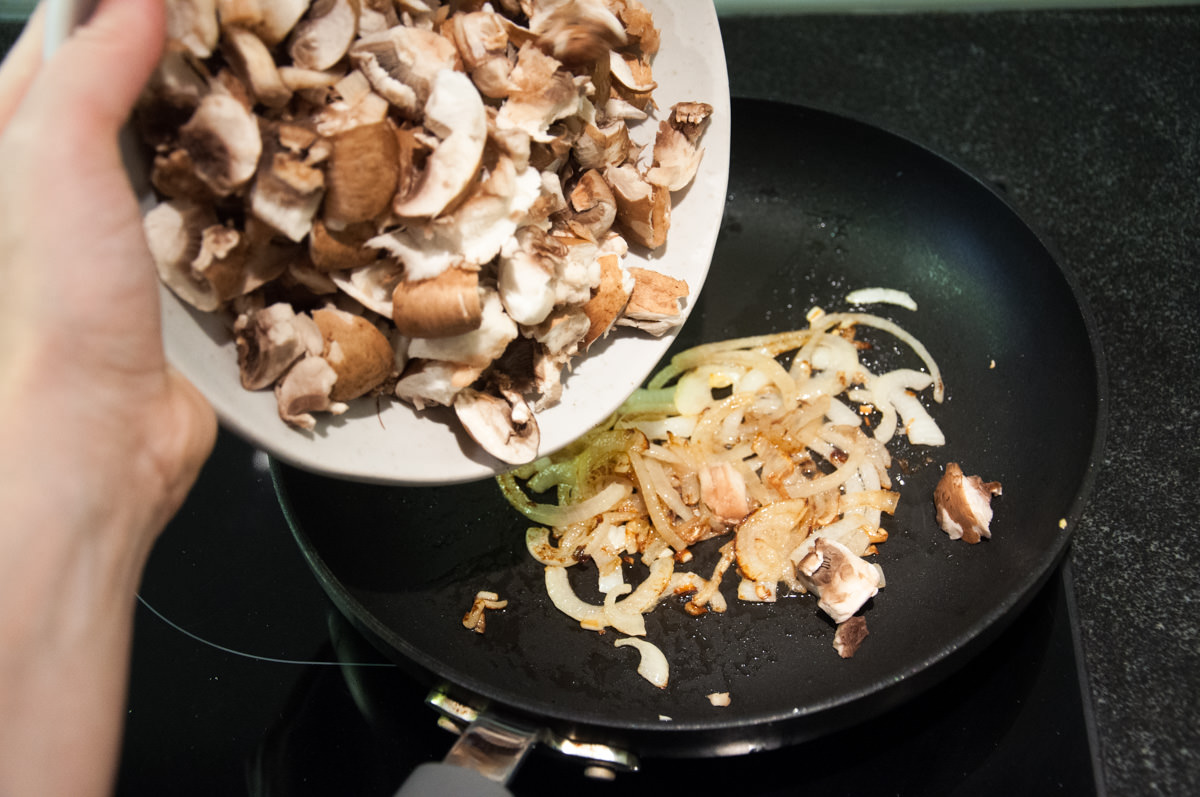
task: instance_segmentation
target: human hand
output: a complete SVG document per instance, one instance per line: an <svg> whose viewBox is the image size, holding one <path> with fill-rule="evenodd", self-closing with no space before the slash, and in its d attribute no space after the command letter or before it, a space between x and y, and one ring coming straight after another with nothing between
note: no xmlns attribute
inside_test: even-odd
<svg viewBox="0 0 1200 797"><path fill-rule="evenodd" d="M118 133L163 47L163 0L102 0L91 19L43 63L39 11L0 70L0 411L0 659L0 794L83 794L108 788L117 749L134 594L149 547L185 497L214 443L216 425L212 410L196 390L165 363L155 269L143 238L140 214L117 148Z"/></svg>

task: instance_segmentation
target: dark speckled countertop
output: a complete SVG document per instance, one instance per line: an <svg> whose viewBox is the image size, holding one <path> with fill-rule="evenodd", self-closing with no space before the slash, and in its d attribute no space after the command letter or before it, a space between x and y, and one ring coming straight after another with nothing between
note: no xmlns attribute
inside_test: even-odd
<svg viewBox="0 0 1200 797"><path fill-rule="evenodd" d="M838 110L914 139L1005 190L1014 207L1051 243L1065 269L1074 275L1096 321L1109 373L1109 425L1103 463L1071 550L1082 638L1107 791L1111 794L1200 794L1200 528L1191 491L1200 470L1200 354L1195 331L1200 302L1200 7L1111 11L1058 11L860 16L728 17L722 21L732 93Z"/></svg>

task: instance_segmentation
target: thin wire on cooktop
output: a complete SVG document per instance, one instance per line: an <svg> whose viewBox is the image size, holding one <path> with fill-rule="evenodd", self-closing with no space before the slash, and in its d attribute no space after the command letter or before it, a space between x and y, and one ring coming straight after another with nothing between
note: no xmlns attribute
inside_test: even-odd
<svg viewBox="0 0 1200 797"><path fill-rule="evenodd" d="M200 636L174 622L156 609L137 593L137 600L150 612L170 627L190 638L205 645L230 654L263 662L293 665L306 665L352 667L395 667L395 663L387 662L348 662L336 661L291 659L263 656L230 648L211 641Z"/></svg>

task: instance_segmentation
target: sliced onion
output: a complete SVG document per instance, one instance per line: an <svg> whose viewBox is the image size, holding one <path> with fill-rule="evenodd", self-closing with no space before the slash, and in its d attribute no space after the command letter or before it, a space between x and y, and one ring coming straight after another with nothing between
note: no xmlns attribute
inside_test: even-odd
<svg viewBox="0 0 1200 797"><path fill-rule="evenodd" d="M629 485L623 482L612 482L597 494L578 503L563 505L534 503L518 487L514 488L521 496L514 501L513 496L508 496L511 503L529 519L539 524L557 527L561 527L584 521L612 509L631 492Z"/></svg>
<svg viewBox="0 0 1200 797"><path fill-rule="evenodd" d="M586 603L578 598L570 584L567 568L556 566L545 566L545 583L548 596L555 607L573 619L577 620L584 629L600 631L609 625L604 607Z"/></svg>
<svg viewBox="0 0 1200 797"><path fill-rule="evenodd" d="M870 287L856 290L846 295L845 300L848 304L857 305L864 305L884 303L897 305L916 312L918 307L915 301L908 293L900 290L880 287Z"/></svg>
<svg viewBox="0 0 1200 797"><path fill-rule="evenodd" d="M614 641L614 647L634 646L640 653L640 660L637 672L654 686L665 689L668 684L669 676L669 666L666 657L658 647L651 643L641 639L633 638L625 638Z"/></svg>
<svg viewBox="0 0 1200 797"><path fill-rule="evenodd" d="M609 624L619 632L632 636L643 636L647 633L643 614L633 610L626 606L619 605L617 600L620 596L632 592L632 588L628 583L609 592L604 598L604 613Z"/></svg>

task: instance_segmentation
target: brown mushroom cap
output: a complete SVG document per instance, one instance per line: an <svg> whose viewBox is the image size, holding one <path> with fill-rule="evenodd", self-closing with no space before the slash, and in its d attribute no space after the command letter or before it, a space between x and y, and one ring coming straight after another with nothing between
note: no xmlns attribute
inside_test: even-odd
<svg viewBox="0 0 1200 797"><path fill-rule="evenodd" d="M479 276L477 271L460 268L450 268L435 277L423 280L402 280L397 284L392 297L393 322L401 333L410 337L427 338L460 335L478 328L482 322L482 308L479 291Z"/></svg>
<svg viewBox="0 0 1200 797"><path fill-rule="evenodd" d="M338 133L331 138L332 149L326 171L327 187L323 215L326 225L339 229L348 225L373 219L386 210L395 193L399 171L397 139L393 127L387 122L356 126Z"/></svg>
<svg viewBox="0 0 1200 797"><path fill-rule="evenodd" d="M624 273L619 264L619 259L614 255L603 255L598 258L601 269L601 278L599 286L590 300L582 306L589 320L589 329L583 340L583 345L586 349L596 340L608 332L624 310L630 299L630 294Z"/></svg>
<svg viewBox="0 0 1200 797"><path fill-rule="evenodd" d="M682 312L681 301L690 294L686 282L650 269L632 267L628 270L634 281L632 294L619 323L626 326L634 326L659 336L678 323Z"/></svg>
<svg viewBox="0 0 1200 797"><path fill-rule="evenodd" d="M391 375L394 367L393 350L386 336L365 318L342 310L327 308L314 311L312 317L321 332L325 344L322 355L337 374L337 379L330 391L330 398L337 402L350 401L378 387Z"/></svg>
<svg viewBox="0 0 1200 797"><path fill-rule="evenodd" d="M633 242L651 249L656 249L665 244L670 223L671 207L671 192L664 186L651 184L641 177L633 165L628 163L618 167L611 167L605 171L604 176L612 190L617 206L617 224Z"/></svg>
<svg viewBox="0 0 1200 797"><path fill-rule="evenodd" d="M314 219L308 239L309 253L313 265L318 269L325 272L345 270L367 265L377 259L378 251L366 246L366 242L375 235L375 229L370 223L364 222L350 225L340 230L330 230L321 219Z"/></svg>

